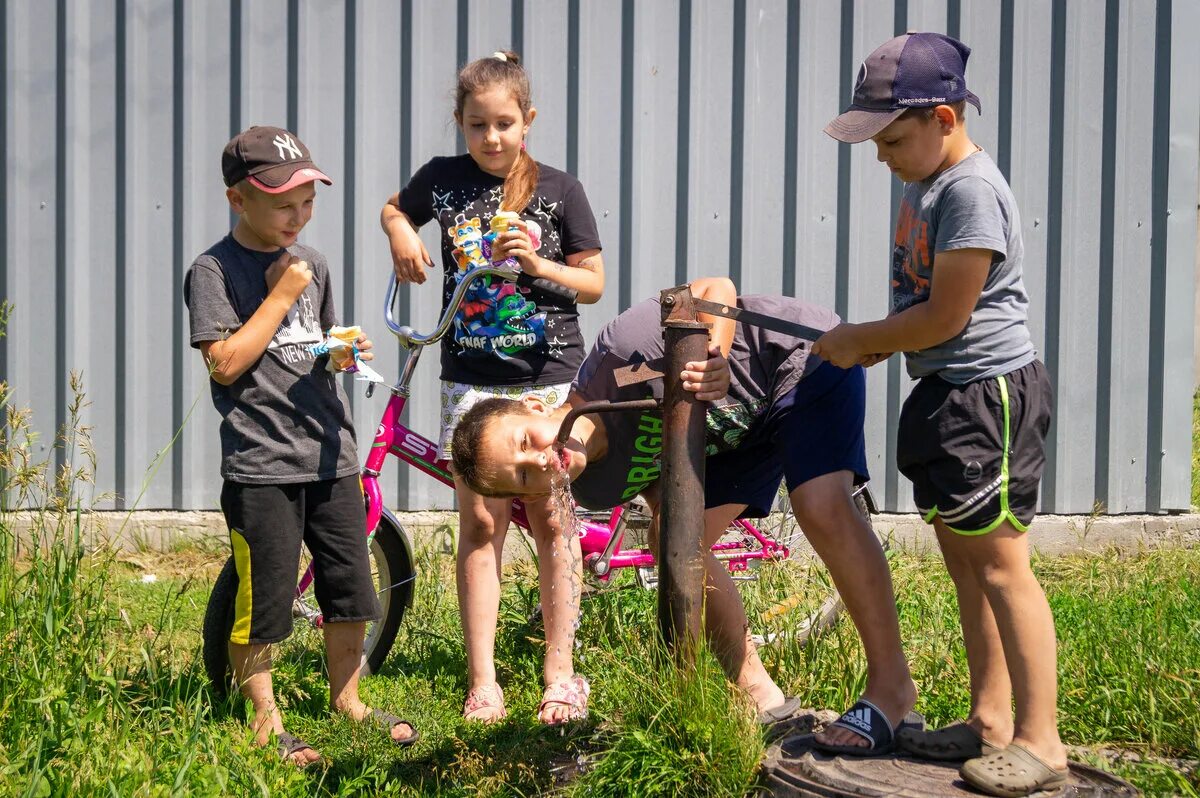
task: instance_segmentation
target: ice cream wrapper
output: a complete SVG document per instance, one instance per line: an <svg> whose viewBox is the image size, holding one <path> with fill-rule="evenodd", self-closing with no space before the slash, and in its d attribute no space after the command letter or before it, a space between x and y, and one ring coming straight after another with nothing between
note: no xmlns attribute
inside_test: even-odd
<svg viewBox="0 0 1200 798"><path fill-rule="evenodd" d="M361 354L355 342L362 336L361 326L332 326L321 343L308 347L315 356L328 355L326 367L330 373L354 373L357 379L383 383L384 379L361 359Z"/></svg>

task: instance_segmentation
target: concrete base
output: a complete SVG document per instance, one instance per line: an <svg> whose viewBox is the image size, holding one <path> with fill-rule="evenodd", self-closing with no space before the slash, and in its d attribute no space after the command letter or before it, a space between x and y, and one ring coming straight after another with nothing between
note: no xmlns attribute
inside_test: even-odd
<svg viewBox="0 0 1200 798"><path fill-rule="evenodd" d="M1129 552L1159 547L1191 547L1200 545L1200 514L1173 515L1069 516L1039 516L1030 530L1033 546L1042 555L1053 556L1075 553L1097 553L1112 549ZM124 551L165 551L192 546L221 548L227 545L227 532L220 512L139 511L135 512L98 511L79 515L84 539L90 547L111 544ZM435 547L447 551L453 550L457 528L457 513L449 510L396 513L417 548ZM936 552L937 544L931 527L913 514L880 514L872 518L879 534L891 537L896 548L915 552ZM505 546L506 560L527 557L530 547L522 535L509 534ZM15 526L22 540L28 541L30 530L46 523L36 523L33 513L14 513Z"/></svg>

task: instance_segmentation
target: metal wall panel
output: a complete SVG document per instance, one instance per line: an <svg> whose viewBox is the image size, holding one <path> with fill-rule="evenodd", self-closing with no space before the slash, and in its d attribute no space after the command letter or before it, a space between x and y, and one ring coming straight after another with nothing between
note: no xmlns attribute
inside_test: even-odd
<svg viewBox="0 0 1200 798"><path fill-rule="evenodd" d="M851 321L877 318L888 311L888 262L900 188L876 162L873 147L838 145L820 130L847 100L860 60L884 39L908 29L944 30L974 47L967 78L985 106L968 127L1010 178L1021 212L1032 335L1057 383L1057 404L1041 508L1059 512L1178 510L1188 505L1200 111L1200 53L1187 38L1200 21L1198 0L1003 0L987 3L952 0L565 0L101 0L11 0L2 7L4 181L0 195L0 292L17 310L0 350L0 375L32 409L44 448L67 417L70 368L82 370L90 402L82 414L97 443L97 489L115 506L215 509L219 490L217 425L201 360L189 346L181 279L192 259L231 226L216 159L229 135L252 123L282 124L297 130L336 185L322 188L306 240L328 257L342 316L376 335L379 368L394 376L401 354L383 332L379 305L390 259L377 223L380 204L432 156L464 151L450 114L455 68L500 48L523 53L539 114L528 143L535 158L579 175L596 212L609 276L605 296L580 311L588 338L621 309L667 285L707 274L729 274L748 292L784 292L829 305ZM908 484L894 469L896 415L911 386L898 357L869 372L868 439L877 495L889 509L912 510ZM404 508L450 507L453 492L398 469L386 482L388 501ZM420 367L407 421L432 437L438 429L437 353L428 352ZM440 274L401 291L398 313L420 329L438 315ZM367 399L348 381L361 444L368 443L385 398ZM421 237L437 259L438 232L428 225Z"/></svg>

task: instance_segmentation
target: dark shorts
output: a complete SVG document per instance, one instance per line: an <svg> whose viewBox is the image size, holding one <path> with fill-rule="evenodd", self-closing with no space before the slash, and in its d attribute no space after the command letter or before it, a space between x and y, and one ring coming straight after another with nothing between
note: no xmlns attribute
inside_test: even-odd
<svg viewBox="0 0 1200 798"><path fill-rule="evenodd" d="M314 562L314 593L327 623L377 620L381 611L370 573L365 525L365 508L360 476L355 474L340 479L283 485L253 485L225 481L221 499L239 579L231 641L240 644L267 644L285 639L292 631L292 605L298 580L301 542L307 546Z"/></svg>
<svg viewBox="0 0 1200 798"><path fill-rule="evenodd" d="M854 473L856 485L868 481L864 436L865 400L865 374L862 368L841 369L824 362L803 377L791 391L770 407L749 433L746 441L735 450L710 456L706 459L705 508L731 504L747 504L741 517L763 517L772 510L781 479L785 479L789 491L816 477L845 470Z"/></svg>
<svg viewBox="0 0 1200 798"><path fill-rule="evenodd" d="M1044 443L1051 417L1053 401L1051 385L1042 362L1036 360L1008 374L961 385L950 384L935 375L921 379L904 404L898 428L897 459L899 470L913 482L915 504L928 523L938 515L951 530L966 535L986 534L1006 520L1023 532L1034 517L1045 459Z"/></svg>

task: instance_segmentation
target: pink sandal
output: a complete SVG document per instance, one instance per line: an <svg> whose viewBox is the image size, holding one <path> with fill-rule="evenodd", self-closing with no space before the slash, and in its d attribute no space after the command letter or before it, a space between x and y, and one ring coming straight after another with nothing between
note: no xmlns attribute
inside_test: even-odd
<svg viewBox="0 0 1200 798"><path fill-rule="evenodd" d="M475 687L469 690L464 705L463 714L464 720L488 723L497 722L507 716L502 689L498 684L490 684ZM474 715L484 710L499 710L499 714L494 717L486 718L479 718Z"/></svg>
<svg viewBox="0 0 1200 798"><path fill-rule="evenodd" d="M570 721L583 719L587 717L587 704L590 693L590 685L584 677L579 675L575 675L567 679L545 687L542 700L538 707L537 714L538 718L542 719L543 712L548 708L555 706L565 706L568 711L566 720L552 722L542 720L548 725L557 725Z"/></svg>

